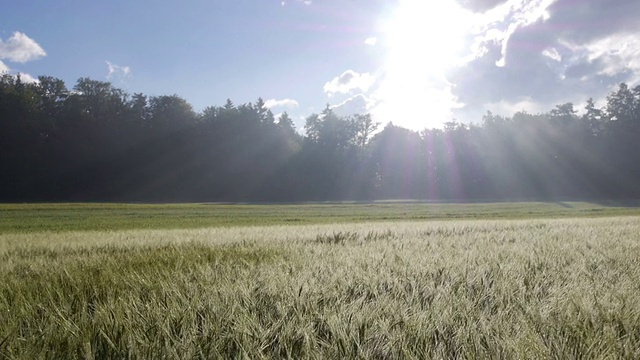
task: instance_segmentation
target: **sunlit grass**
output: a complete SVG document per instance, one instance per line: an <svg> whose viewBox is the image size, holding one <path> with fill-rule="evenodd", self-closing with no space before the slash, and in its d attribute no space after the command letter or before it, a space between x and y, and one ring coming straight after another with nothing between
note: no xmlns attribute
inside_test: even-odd
<svg viewBox="0 0 640 360"><path fill-rule="evenodd" d="M378 221L443 220L468 219L514 219L640 215L640 208L636 202L627 207L620 204L607 205L583 202L529 202L460 204L407 202L378 202L374 203L324 203L285 205L236 205L214 204L103 204L99 203L71 204L0 204L0 234L51 231L82 231L86 230L105 231L132 229L160 229L280 225L327 224Z"/></svg>
<svg viewBox="0 0 640 360"><path fill-rule="evenodd" d="M0 235L0 358L245 358L526 358L640 358L640 217L614 217L590 219L478 220L265 226L197 229L22 233Z"/></svg>

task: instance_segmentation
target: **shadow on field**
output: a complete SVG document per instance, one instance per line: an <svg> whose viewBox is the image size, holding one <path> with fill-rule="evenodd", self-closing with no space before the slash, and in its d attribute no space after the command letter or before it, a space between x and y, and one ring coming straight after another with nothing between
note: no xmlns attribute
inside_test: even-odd
<svg viewBox="0 0 640 360"><path fill-rule="evenodd" d="M556 202L556 204L562 207L567 208L574 208L573 206L564 202Z"/></svg>
<svg viewBox="0 0 640 360"><path fill-rule="evenodd" d="M612 207L617 207L636 208L640 208L640 199L615 199L611 200L600 200L592 201L592 203L603 206Z"/></svg>

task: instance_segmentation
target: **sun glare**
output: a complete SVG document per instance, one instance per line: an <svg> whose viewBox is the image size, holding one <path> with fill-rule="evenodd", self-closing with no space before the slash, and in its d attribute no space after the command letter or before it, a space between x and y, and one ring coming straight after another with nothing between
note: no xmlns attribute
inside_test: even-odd
<svg viewBox="0 0 640 360"><path fill-rule="evenodd" d="M384 31L387 37L391 52L389 59L390 66L405 71L423 69L436 74L456 62L456 58L461 49L466 28L469 23L465 23L465 13L453 0L445 0L437 2L418 0L401 0L399 6L386 25Z"/></svg>
<svg viewBox="0 0 640 360"><path fill-rule="evenodd" d="M378 115L385 121L392 121L397 124L415 129L430 127L439 127L442 123L451 120L451 110L459 105L451 92L452 85L446 79L445 72L460 63L463 56L465 37L471 25L471 14L464 10L453 0L444 0L439 2L419 0L401 0L396 8L383 23L382 30L387 51L384 67L384 72L378 97L380 105Z"/></svg>

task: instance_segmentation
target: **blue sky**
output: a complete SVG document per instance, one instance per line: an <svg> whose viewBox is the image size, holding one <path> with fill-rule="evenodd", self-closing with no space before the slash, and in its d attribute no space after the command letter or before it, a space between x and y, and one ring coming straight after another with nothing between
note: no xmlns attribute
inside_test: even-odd
<svg viewBox="0 0 640 360"><path fill-rule="evenodd" d="M132 94L138 91L149 95L177 94L188 100L197 112L210 105L223 105L228 97L238 104L264 98L276 114L287 110L301 127L305 117L331 103L340 114L370 112L377 121L394 123L417 130L436 127L454 118L464 122L478 122L487 110L507 116L518 110L548 111L553 105L573 101L578 109L590 95L599 101L621 81L636 85L640 79L640 1L631 0L444 0L436 2L417 0L283 0L77 1L4 1L0 15L0 71L22 75L26 79L47 75L64 79L70 89L81 76L108 81Z"/></svg>

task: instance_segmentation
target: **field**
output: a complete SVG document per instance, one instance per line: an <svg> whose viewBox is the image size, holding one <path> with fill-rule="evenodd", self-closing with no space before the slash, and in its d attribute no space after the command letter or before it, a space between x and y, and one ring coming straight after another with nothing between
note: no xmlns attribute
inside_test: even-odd
<svg viewBox="0 0 640 360"><path fill-rule="evenodd" d="M412 358L612 358L640 359L640 208L579 203L430 204L416 203L369 204L251 205L192 204L182 205L72 204L0 205L0 359L75 358L356 358L379 359Z"/></svg>

